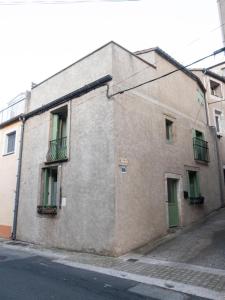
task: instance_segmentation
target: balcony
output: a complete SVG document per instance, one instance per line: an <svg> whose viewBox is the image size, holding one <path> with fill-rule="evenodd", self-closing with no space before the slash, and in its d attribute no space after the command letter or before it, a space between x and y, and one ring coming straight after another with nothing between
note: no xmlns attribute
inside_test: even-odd
<svg viewBox="0 0 225 300"><path fill-rule="evenodd" d="M50 141L49 145L49 149L47 155L47 162L49 162L65 160L67 159L67 137L63 137L55 140Z"/></svg>
<svg viewBox="0 0 225 300"><path fill-rule="evenodd" d="M194 139L193 137L193 144L194 154L194 158L195 160L204 162L208 163L209 161L209 155L208 146L208 142L201 139L195 137Z"/></svg>

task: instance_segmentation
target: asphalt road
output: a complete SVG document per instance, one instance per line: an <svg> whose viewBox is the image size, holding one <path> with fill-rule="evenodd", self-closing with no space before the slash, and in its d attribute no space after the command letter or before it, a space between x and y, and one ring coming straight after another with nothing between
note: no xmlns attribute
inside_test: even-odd
<svg viewBox="0 0 225 300"><path fill-rule="evenodd" d="M128 280L101 274L95 272L83 270L67 266L54 262L49 258L38 256L27 251L9 248L0 245L0 300L52 300L50 299L58 300L109 300L113 299L124 300L150 300L161 299L172 300L203 299L198 297L190 297L184 294L157 287L151 286Z"/></svg>

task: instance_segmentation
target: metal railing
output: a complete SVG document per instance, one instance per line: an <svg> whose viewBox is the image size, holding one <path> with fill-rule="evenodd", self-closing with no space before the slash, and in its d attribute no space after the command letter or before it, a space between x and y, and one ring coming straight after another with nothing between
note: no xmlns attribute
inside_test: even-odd
<svg viewBox="0 0 225 300"><path fill-rule="evenodd" d="M56 139L49 142L49 149L47 155L47 160L48 162L52 161L63 160L67 158L67 137L63 137L63 138Z"/></svg>
<svg viewBox="0 0 225 300"><path fill-rule="evenodd" d="M201 139L195 137L194 139L193 137L193 143L194 155L194 159L199 161L208 162L209 162L209 155L208 146L208 142Z"/></svg>
<svg viewBox="0 0 225 300"><path fill-rule="evenodd" d="M5 122L9 121L9 120L14 118L25 112L25 103L26 99L24 98L15 103L0 111L0 124Z"/></svg>

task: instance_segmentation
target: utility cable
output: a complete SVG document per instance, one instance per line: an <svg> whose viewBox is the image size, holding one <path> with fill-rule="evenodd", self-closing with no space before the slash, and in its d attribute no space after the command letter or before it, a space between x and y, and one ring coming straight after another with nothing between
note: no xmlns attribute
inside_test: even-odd
<svg viewBox="0 0 225 300"><path fill-rule="evenodd" d="M160 76L144 82L129 88L125 89L122 90L115 93L111 95L109 95L109 99L110 98L114 96L119 94L123 94L125 92L135 89L144 85L148 83L150 83L161 79L166 77L179 71L184 70L188 67L208 58L212 56L214 56L220 53L225 51L225 47L219 49L208 55L193 62L187 65L186 65L164 74Z"/></svg>
<svg viewBox="0 0 225 300"><path fill-rule="evenodd" d="M0 5L17 5L36 4L44 4L48 5L55 4L61 4L59 5L66 4L80 4L84 3L103 2L115 2L115 0L42 0L27 0L19 1L21 0L15 1L6 1L2 0L4 1L0 1ZM130 2L131 0L120 0L123 2ZM133 0L134 2L135 0ZM137 0L135 1L139 1Z"/></svg>

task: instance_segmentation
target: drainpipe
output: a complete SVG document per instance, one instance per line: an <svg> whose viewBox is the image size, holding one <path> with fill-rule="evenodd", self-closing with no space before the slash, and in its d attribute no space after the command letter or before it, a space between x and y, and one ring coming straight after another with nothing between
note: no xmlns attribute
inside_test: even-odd
<svg viewBox="0 0 225 300"><path fill-rule="evenodd" d="M217 157L218 170L219 180L220 195L221 199L221 207L223 207L225 206L224 197L224 181L222 171L221 165L222 165L221 161L219 148L217 134L216 130L214 126L211 126L209 127L211 131L215 142L215 146Z"/></svg>
<svg viewBox="0 0 225 300"><path fill-rule="evenodd" d="M21 132L20 140L19 155L18 161L17 176L16 188L15 197L14 213L13 222L13 226L12 237L10 237L14 240L16 240L17 222L18 212L19 202L20 184L21 174L22 160L23 144L24 136L24 132L25 118L21 116L20 121L22 121Z"/></svg>
<svg viewBox="0 0 225 300"><path fill-rule="evenodd" d="M208 101L208 97L207 92L205 92L204 99L205 108L206 118L207 126L209 126L209 110ZM203 78L205 89L208 90L207 88L206 77L206 68L203 73L204 74Z"/></svg>

